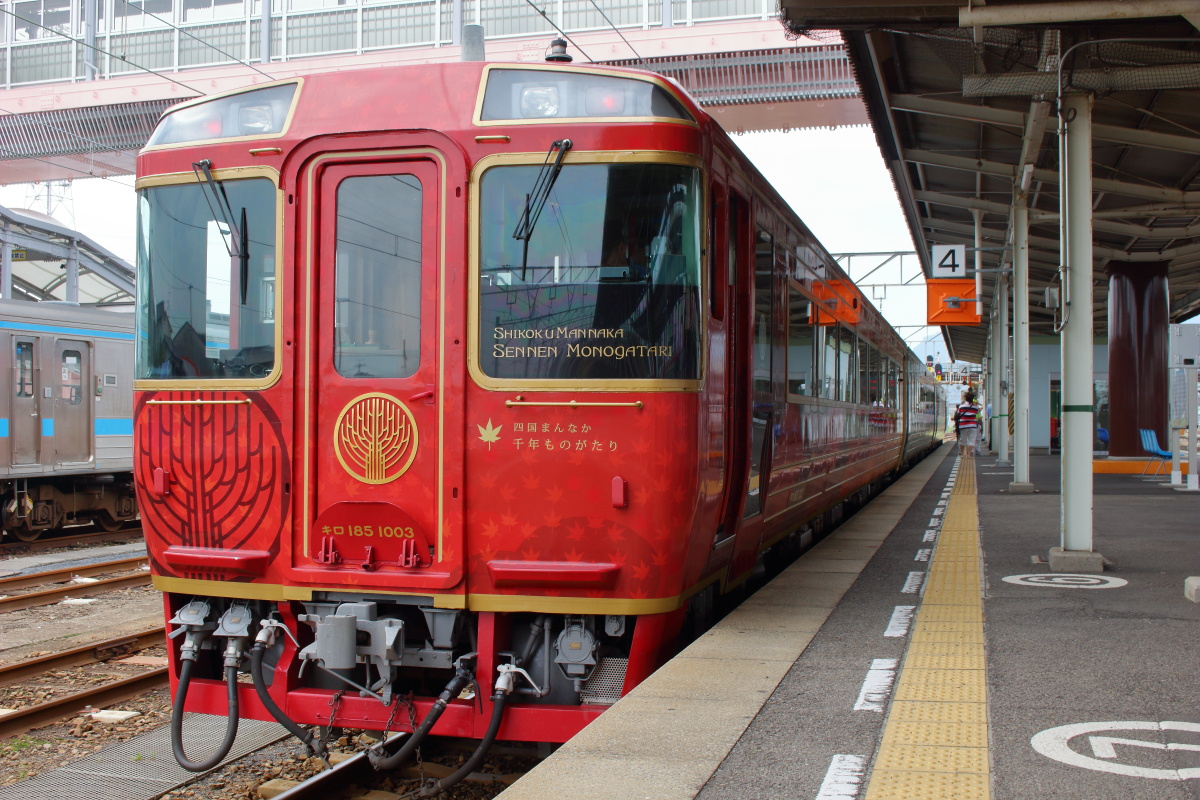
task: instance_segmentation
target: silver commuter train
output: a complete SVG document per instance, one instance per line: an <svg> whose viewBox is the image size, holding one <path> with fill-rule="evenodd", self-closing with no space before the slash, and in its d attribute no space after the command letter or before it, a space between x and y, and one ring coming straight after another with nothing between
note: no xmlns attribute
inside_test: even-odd
<svg viewBox="0 0 1200 800"><path fill-rule="evenodd" d="M132 417L133 315L54 302L0 301L0 365L10 380L0 402L0 519L4 533L29 542L47 531L74 524L93 523L105 530L114 530L138 516L132 477L133 434Z"/></svg>

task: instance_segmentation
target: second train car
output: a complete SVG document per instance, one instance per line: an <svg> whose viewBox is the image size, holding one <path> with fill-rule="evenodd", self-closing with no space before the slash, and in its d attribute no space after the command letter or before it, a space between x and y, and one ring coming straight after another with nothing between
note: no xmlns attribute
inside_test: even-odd
<svg viewBox="0 0 1200 800"><path fill-rule="evenodd" d="M400 752L373 751L377 767L398 765L426 733L560 743L570 737L669 658L688 617L703 618L721 595L737 590L772 552L808 542L845 504L861 501L943 438L945 405L920 362L713 119L674 84L650 72L563 64L444 63L313 75L181 104L165 114L138 161L139 223L135 474L153 575L177 635L170 655L178 709L276 717L310 740L303 724L410 730L409 702L418 731ZM459 697L473 683L482 701Z"/></svg>

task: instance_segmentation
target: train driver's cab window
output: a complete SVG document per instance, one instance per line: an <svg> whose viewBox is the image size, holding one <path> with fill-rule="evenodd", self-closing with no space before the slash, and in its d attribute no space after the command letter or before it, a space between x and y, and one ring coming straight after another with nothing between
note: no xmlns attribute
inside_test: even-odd
<svg viewBox="0 0 1200 800"><path fill-rule="evenodd" d="M420 362L421 299L422 187L417 177L410 174L351 177L338 184L337 211L335 289L335 367L341 376L353 378L403 378L415 374Z"/></svg>
<svg viewBox="0 0 1200 800"><path fill-rule="evenodd" d="M787 386L789 395L812 396L813 390L814 330L811 319L811 301L793 284L789 284L788 291Z"/></svg>
<svg viewBox="0 0 1200 800"><path fill-rule="evenodd" d="M82 364L80 352L72 350L64 350L62 354L61 375L61 393L60 398L69 405L79 405L82 401Z"/></svg>
<svg viewBox="0 0 1200 800"><path fill-rule="evenodd" d="M565 164L556 177L541 164L495 167L483 173L479 202L478 367L491 378L523 380L694 380L700 378L700 286L701 188L698 169L680 164L657 163Z"/></svg>
<svg viewBox="0 0 1200 800"><path fill-rule="evenodd" d="M140 379L265 379L275 367L276 187L266 178L227 180L197 169L197 180L188 183L144 188L139 194L137 249L137 287L138 301L135 376Z"/></svg>
<svg viewBox="0 0 1200 800"><path fill-rule="evenodd" d="M17 376L15 386L15 396L21 398L29 398L34 396L34 371L33 358L34 346L32 342L17 341L15 347L15 359L17 371Z"/></svg>
<svg viewBox="0 0 1200 800"><path fill-rule="evenodd" d="M566 71L498 68L489 71L480 117L483 121L514 120L543 120L549 122L565 118L588 118L655 117L690 121L694 118L667 89L653 82L631 77L586 74Z"/></svg>

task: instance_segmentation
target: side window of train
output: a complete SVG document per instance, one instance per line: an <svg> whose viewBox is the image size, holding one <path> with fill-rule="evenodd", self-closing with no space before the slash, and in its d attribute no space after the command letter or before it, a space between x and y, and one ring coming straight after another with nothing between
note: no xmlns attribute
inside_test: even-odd
<svg viewBox="0 0 1200 800"><path fill-rule="evenodd" d="M787 379L787 391L789 396L809 396L813 393L814 331L811 319L811 303L794 282L788 281Z"/></svg>
<svg viewBox="0 0 1200 800"><path fill-rule="evenodd" d="M838 387L838 361L839 345L838 326L827 313L822 315L822 321L824 332L824 345L822 359L824 375L822 398L834 400L840 399Z"/></svg>
<svg viewBox="0 0 1200 800"><path fill-rule="evenodd" d="M341 376L353 378L404 378L415 374L420 362L422 210L422 185L416 176L408 174L349 177L338 186L336 243L335 366Z"/></svg>
<svg viewBox="0 0 1200 800"><path fill-rule="evenodd" d="M725 290L726 286L725 273L722 269L727 262L728 255L726 244L729 235L722 226L727 221L724 187L715 183L711 186L710 197L710 213L708 239L708 260L710 268L709 290L710 294L710 308L712 317L717 320L722 320L724 316Z"/></svg>
<svg viewBox="0 0 1200 800"><path fill-rule="evenodd" d="M885 374L885 367L882 354L876 347L870 346L870 364L869 379L870 405L875 406L881 406L885 404L886 381Z"/></svg>
<svg viewBox="0 0 1200 800"><path fill-rule="evenodd" d="M753 379L755 392L771 393L772 363L773 301L774 297L773 284L774 269L773 238L769 232L759 229L756 239L753 354Z"/></svg>
<svg viewBox="0 0 1200 800"><path fill-rule="evenodd" d="M33 357L34 349L33 342L19 341L15 343L15 358L17 369L17 378L15 388L15 397L28 398L33 397L34 389Z"/></svg>
<svg viewBox="0 0 1200 800"><path fill-rule="evenodd" d="M855 364L857 345L857 338L854 332L846 326L840 326L839 358L840 394L838 399L850 403L856 402L857 396L857 370Z"/></svg>
<svg viewBox="0 0 1200 800"><path fill-rule="evenodd" d="M857 402L863 405L869 405L871 401L870 367L871 349L869 342L860 338L858 342L858 358L859 392Z"/></svg>
<svg viewBox="0 0 1200 800"><path fill-rule="evenodd" d="M82 401L82 361L79 351L69 350L64 350L62 354L61 375L61 398L69 405L79 405Z"/></svg>

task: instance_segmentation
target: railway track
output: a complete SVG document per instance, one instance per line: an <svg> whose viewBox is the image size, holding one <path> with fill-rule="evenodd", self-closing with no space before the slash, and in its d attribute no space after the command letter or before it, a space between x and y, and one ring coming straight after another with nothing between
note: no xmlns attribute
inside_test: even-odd
<svg viewBox="0 0 1200 800"><path fill-rule="evenodd" d="M455 767L427 761L387 773L378 773L371 767L365 751L350 755L335 754L331 757L332 767L304 781L276 779L259 786L258 793L266 800L325 800L331 796L347 800L390 800L411 797L420 788L421 782L441 779L455 772ZM464 783L494 784L496 792L516 782L525 772L501 773L478 771L463 779ZM389 749L394 749L408 734L400 734L389 740ZM381 784L390 784L395 791L376 788ZM409 782L413 785L396 786L396 781ZM490 797L492 793L482 792L479 797Z"/></svg>
<svg viewBox="0 0 1200 800"><path fill-rule="evenodd" d="M139 526L112 532L95 532L69 533L65 530L61 535L39 538L32 541L13 541L0 543L0 555L39 552L59 548L86 545L97 545L109 542L126 541L142 537L142 528Z"/></svg>
<svg viewBox="0 0 1200 800"><path fill-rule="evenodd" d="M101 707L126 700L167 685L169 669L162 667L150 671L12 711L0 716L0 738L11 736L74 716L87 707ZM54 670L102 662L164 643L164 628L158 627L31 660L0 666L0 687L31 679Z"/></svg>
<svg viewBox="0 0 1200 800"><path fill-rule="evenodd" d="M13 611L59 602L67 597L86 597L121 589L149 585L152 577L147 573L104 579L89 583L71 584L44 590L0 598L0 612ZM148 562L145 556L106 562L80 567L61 569L0 579L0 595L37 585L67 581L75 577L86 577L143 568Z"/></svg>

